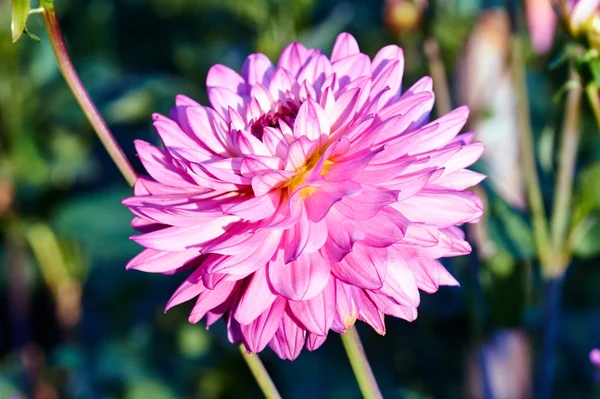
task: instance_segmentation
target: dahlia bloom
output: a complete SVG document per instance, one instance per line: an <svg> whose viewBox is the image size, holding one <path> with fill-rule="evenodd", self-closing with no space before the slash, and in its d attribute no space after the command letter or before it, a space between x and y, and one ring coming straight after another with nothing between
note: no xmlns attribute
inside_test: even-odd
<svg viewBox="0 0 600 399"><path fill-rule="evenodd" d="M330 59L319 51L294 42L283 51L276 67L264 54L250 54L240 75L222 64L211 67L206 80L211 107L202 106L184 96L178 96L169 117L154 114L154 125L164 144L164 150L142 141L135 141L139 156L150 176L137 179L134 196L123 201L135 215L132 224L141 234L131 238L146 249L127 264L128 269L167 274L192 271L167 303L166 309L196 298L188 321L196 323L205 318L207 327L224 317L231 342L243 342L248 351L260 352L268 345L283 359L295 359L305 345L311 351L323 344L330 330L343 334L359 319L371 325L380 335L385 333L384 314L414 321L419 303L419 289L432 294L441 285L459 285L437 259L469 253L470 247L458 225L479 221L483 206L476 195L463 190L480 182L484 176L464 169L480 157L484 147L473 140L473 133L457 135L466 122L468 110L463 106L435 121L426 123L434 101L431 78L424 78L402 93L403 55L401 48L391 45L380 50L373 60L360 52L354 37L345 33L338 36Z"/></svg>

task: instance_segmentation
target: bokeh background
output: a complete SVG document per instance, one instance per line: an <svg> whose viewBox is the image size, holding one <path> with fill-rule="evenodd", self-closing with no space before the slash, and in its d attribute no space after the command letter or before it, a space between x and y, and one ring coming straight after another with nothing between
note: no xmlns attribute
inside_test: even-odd
<svg viewBox="0 0 600 399"><path fill-rule="evenodd" d="M122 147L141 173L132 142L138 138L157 143L150 116L153 111L166 114L180 92L207 104L204 79L211 64L222 63L239 70L247 53L260 51L274 59L287 43L297 40L329 52L339 31L354 33L363 51L372 56L382 46L395 42L404 48L406 61L405 88L422 76L433 74L438 87L445 76L450 93L438 92L438 112L451 105L471 104L471 125L488 149L476 168L491 176L480 187L487 201L485 222L467 232L475 249L472 255L444 262L463 286L442 289L435 295L422 294L421 314L414 323L388 318L387 336L381 337L363 325L358 325L371 364L386 398L477 398L489 397L513 399L530 397L544 330L543 296L546 291L534 251L517 150L514 95L508 63L510 22L501 2L470 0L438 0L423 14L424 2L359 0L56 0L56 6L75 66ZM223 324L211 330L187 323L188 303L163 314L164 304L185 276L160 276L124 270L124 264L141 249L129 240L131 216L120 200L132 194L92 131L58 71L39 16L30 17L27 28L42 39L42 44L26 38L10 43L10 0L0 0L0 398L63 398L257 398L262 396L235 346L228 343ZM577 169L574 209L588 219L584 233L572 237L577 255L566 274L562 288L554 384L555 398L599 398L600 389L586 355L600 343L600 223L595 223L600 209L600 135L589 110L583 107L582 136ZM553 192L557 135L562 119L567 66L549 67L565 43L565 34L560 28L547 51L535 52L525 32L527 80L539 171L548 204ZM282 361L267 349L261 356L284 398L358 398L360 394L338 337L332 333L324 346L315 352L304 351L296 362Z"/></svg>

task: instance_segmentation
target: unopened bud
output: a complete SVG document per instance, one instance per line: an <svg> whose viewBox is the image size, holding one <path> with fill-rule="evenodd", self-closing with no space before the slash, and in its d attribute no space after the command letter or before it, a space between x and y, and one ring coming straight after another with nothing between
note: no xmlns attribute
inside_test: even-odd
<svg viewBox="0 0 600 399"><path fill-rule="evenodd" d="M422 19L423 12L426 5L426 0L386 0L385 15L385 21L388 27L394 32L398 34L407 33L416 29L419 25Z"/></svg>
<svg viewBox="0 0 600 399"><path fill-rule="evenodd" d="M26 28L26 22L29 14L30 8L30 0L12 0L12 20L11 25L12 37L12 41L15 42L21 37L24 32Z"/></svg>

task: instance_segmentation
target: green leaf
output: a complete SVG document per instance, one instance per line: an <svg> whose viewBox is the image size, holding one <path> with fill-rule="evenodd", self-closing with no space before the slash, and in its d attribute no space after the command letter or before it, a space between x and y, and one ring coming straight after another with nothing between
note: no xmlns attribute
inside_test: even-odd
<svg viewBox="0 0 600 399"><path fill-rule="evenodd" d="M592 258L600 253L600 245L597 244L600 242L600 218L597 217L590 220L586 224L585 228L581 229L578 235L574 240L574 251L575 255L581 258Z"/></svg>
<svg viewBox="0 0 600 399"><path fill-rule="evenodd" d="M600 59L598 58L594 58L589 62L590 71L593 77L593 79L596 85L600 85Z"/></svg>
<svg viewBox="0 0 600 399"><path fill-rule="evenodd" d="M12 0L12 21L11 25L12 35L12 39L13 43L17 41L22 35L26 30L26 22L29 14L30 8L30 0Z"/></svg>
<svg viewBox="0 0 600 399"><path fill-rule="evenodd" d="M580 174L578 181L579 203L578 205L583 207L584 209L589 210L600 209L600 185L597 183L600 182L600 162L596 162L584 169Z"/></svg>

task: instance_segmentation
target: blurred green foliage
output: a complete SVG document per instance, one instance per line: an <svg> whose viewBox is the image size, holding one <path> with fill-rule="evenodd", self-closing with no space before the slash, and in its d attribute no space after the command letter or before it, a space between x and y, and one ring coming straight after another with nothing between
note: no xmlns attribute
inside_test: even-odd
<svg viewBox="0 0 600 399"><path fill-rule="evenodd" d="M0 0L0 260L0 398L9 398L15 393L34 398L253 398L261 396L236 347L227 342L224 326L218 324L210 331L187 322L187 304L163 314L162 307L183 277L150 275L124 270L125 263L141 249L126 238L132 234L129 211L119 203L131 192L100 145L59 74L39 16L29 17L28 28L43 39L41 44L27 39L11 44L9 0ZM121 145L139 170L132 143L137 138L158 142L151 126L151 112L168 113L176 94L185 94L207 103L204 80L209 67L218 62L239 70L246 55L259 50L274 59L284 46L295 39L328 52L340 30L356 35L363 51L371 55L386 44L397 42L404 46L406 61L405 88L428 72L422 48L423 30L398 38L383 25L384 1L284 0L56 0L56 5L76 68ZM462 288L443 288L434 296L423 295L419 319L411 324L390 318L385 338L361 328L366 349L386 398L458 398L466 396L469 359L475 346L507 328L518 328L535 336L539 325L541 281L536 266L528 215L511 207L484 182L489 201L487 209L488 233L495 247L494 256L481 263L475 255L449 261L446 265L462 284ZM576 193L573 244L577 259L568 272L560 337L556 397L589 398L600 393L591 383L591 369L586 359L588 348L600 346L600 146L600 136L587 109ZM285 398L351 398L360 395L337 337L332 333L325 346L314 353L304 352L296 362L282 362L267 350L262 357ZM538 137L545 194L552 191L555 131L560 121L547 94L557 92L564 82L565 70L547 70L548 57L529 56L528 73L534 129ZM496 3L475 0L439 1L436 18L424 22L439 42L452 87L465 41L481 10Z"/></svg>

